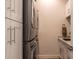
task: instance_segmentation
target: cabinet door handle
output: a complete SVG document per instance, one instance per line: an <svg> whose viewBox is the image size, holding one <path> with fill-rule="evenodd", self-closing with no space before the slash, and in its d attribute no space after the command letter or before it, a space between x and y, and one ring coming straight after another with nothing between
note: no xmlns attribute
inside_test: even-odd
<svg viewBox="0 0 79 59"><path fill-rule="evenodd" d="M15 38L16 35L15 30L16 32L16 27L14 27L14 43L16 43L16 36Z"/></svg>
<svg viewBox="0 0 79 59"><path fill-rule="evenodd" d="M14 40L12 40L14 43L15 45L16 41L16 30L20 28L15 26L14 27Z"/></svg>
<svg viewBox="0 0 79 59"><path fill-rule="evenodd" d="M16 32L15 34L15 25L13 29L12 29L14 32L14 38L15 39L11 40L14 44L16 43L15 40L16 39L15 36Z"/></svg>
<svg viewBox="0 0 79 59"><path fill-rule="evenodd" d="M8 33L8 31L10 31L10 28L7 28L7 33ZM8 40L7 43L10 43L10 40L7 39ZM8 34L7 34L8 35Z"/></svg>
<svg viewBox="0 0 79 59"><path fill-rule="evenodd" d="M12 35L11 34L12 34L11 30L12 32L11 27L10 25L10 46L11 45L12 45L11 41L12 39Z"/></svg>
<svg viewBox="0 0 79 59"><path fill-rule="evenodd" d="M11 46L11 25L10 28L7 29L8 32L9 29L10 33L10 40L7 42L10 43Z"/></svg>

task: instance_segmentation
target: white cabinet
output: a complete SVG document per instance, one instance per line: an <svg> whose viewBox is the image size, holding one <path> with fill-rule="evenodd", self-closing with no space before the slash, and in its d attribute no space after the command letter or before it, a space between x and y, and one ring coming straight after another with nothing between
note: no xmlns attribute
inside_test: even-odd
<svg viewBox="0 0 79 59"><path fill-rule="evenodd" d="M22 5L23 1L24 0L15 0L15 19L18 21L22 22L22 17L23 13L22 15L23 11L23 6L22 8L23 4Z"/></svg>
<svg viewBox="0 0 79 59"><path fill-rule="evenodd" d="M6 53L6 59L22 59L22 39L23 41L22 36L22 20L23 22L22 17L22 5L23 1L22 3L23 0L6 0L6 2L4 3L6 3L5 7L6 11L5 10L6 14L5 16L6 22L6 27L5 32L6 30L6 37L5 42L6 48L5 46L6 50L5 48L6 52L5 55Z"/></svg>
<svg viewBox="0 0 79 59"><path fill-rule="evenodd" d="M70 16L71 16L71 0L68 0L66 3L66 11L65 12L66 18Z"/></svg>
<svg viewBox="0 0 79 59"><path fill-rule="evenodd" d="M72 53L73 55L72 49L70 49L67 47L68 46L63 43L64 42L59 41L59 44L60 56L61 59L74 59L71 57L73 57Z"/></svg>
<svg viewBox="0 0 79 59"><path fill-rule="evenodd" d="M10 9L11 9L11 5L10 1L12 0L5 0L5 5L6 3L5 7L6 11L5 12L5 16L9 18L10 18L11 14Z"/></svg>
<svg viewBox="0 0 79 59"><path fill-rule="evenodd" d="M22 5L23 1L24 0L6 0L6 8L5 6L6 10L6 17L12 19L16 21L21 22L23 21L22 18L23 9L22 11L23 8L23 3ZM14 17L13 18L13 16L14 16Z"/></svg>
<svg viewBox="0 0 79 59"><path fill-rule="evenodd" d="M11 52L11 59L22 59L22 24L20 23L16 23L18 22L11 21L12 34L12 38L11 43L12 41Z"/></svg>
<svg viewBox="0 0 79 59"><path fill-rule="evenodd" d="M70 54L71 53L71 49L70 51L67 47L64 47L64 59L71 59L72 58Z"/></svg>
<svg viewBox="0 0 79 59"><path fill-rule="evenodd" d="M6 47L6 59L22 59L22 23L19 23L12 20L6 19L6 43L5 41Z"/></svg>
<svg viewBox="0 0 79 59"><path fill-rule="evenodd" d="M10 58L11 56L11 31L10 20L6 19L6 26L5 31L6 29L5 33L6 31L6 35L5 39L6 37L5 44L5 49L6 47L5 51L6 49L5 54L6 54L5 58L8 59L12 59Z"/></svg>
<svg viewBox="0 0 79 59"><path fill-rule="evenodd" d="M59 42L59 44L60 56L61 59L64 59L64 46L62 45L63 44Z"/></svg>

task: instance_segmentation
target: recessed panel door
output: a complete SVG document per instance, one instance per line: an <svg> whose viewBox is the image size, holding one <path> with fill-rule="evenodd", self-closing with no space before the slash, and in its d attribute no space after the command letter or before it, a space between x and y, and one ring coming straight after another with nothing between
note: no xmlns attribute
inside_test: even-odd
<svg viewBox="0 0 79 59"><path fill-rule="evenodd" d="M6 12L5 10L5 16L9 18L10 18L10 15L11 11L10 13L11 7L11 2L10 4L11 0L5 0L6 2L4 3L6 4L5 7Z"/></svg>
<svg viewBox="0 0 79 59"><path fill-rule="evenodd" d="M5 58L7 59L11 59L11 44L12 46L11 39L11 27L10 22L12 22L8 19L6 19L6 24L5 31L6 29L5 33L6 31L5 36L6 36L5 39Z"/></svg>
<svg viewBox="0 0 79 59"><path fill-rule="evenodd" d="M11 59L22 59L22 24L14 21L11 22L12 24L11 23L12 27L12 40L11 53Z"/></svg>
<svg viewBox="0 0 79 59"><path fill-rule="evenodd" d="M15 0L15 20L16 20L20 22L24 21L22 19L22 14L23 10L22 12L23 8L23 6L22 8L23 4L22 6L23 0Z"/></svg>
<svg viewBox="0 0 79 59"><path fill-rule="evenodd" d="M17 59L22 59L22 48L23 50L22 44L23 46L22 41L23 43L22 38L23 40L22 33L22 24L20 23L16 23L15 30L15 40L16 48L15 49L18 55L16 56L18 56Z"/></svg>

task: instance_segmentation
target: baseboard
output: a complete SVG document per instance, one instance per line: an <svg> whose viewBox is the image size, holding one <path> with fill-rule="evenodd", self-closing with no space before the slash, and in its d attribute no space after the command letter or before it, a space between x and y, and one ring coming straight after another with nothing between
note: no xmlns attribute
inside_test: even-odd
<svg viewBox="0 0 79 59"><path fill-rule="evenodd" d="M38 55L39 59L59 59L59 55Z"/></svg>

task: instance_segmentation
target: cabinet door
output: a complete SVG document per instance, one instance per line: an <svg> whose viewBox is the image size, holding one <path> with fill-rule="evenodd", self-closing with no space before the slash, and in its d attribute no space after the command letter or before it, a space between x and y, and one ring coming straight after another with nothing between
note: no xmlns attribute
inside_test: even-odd
<svg viewBox="0 0 79 59"><path fill-rule="evenodd" d="M11 0L10 5L11 3L11 10L10 8L11 15L11 19L16 20L14 19L15 11L15 1L17 0Z"/></svg>
<svg viewBox="0 0 79 59"><path fill-rule="evenodd" d="M23 44L22 43L23 42L22 39L23 37L22 37L22 24L21 23L16 23L16 26L15 26L15 43L16 43L16 49L15 50L16 50L16 53L18 51L18 57L16 59L22 59L22 48L24 48L22 47ZM17 49L17 50L16 49Z"/></svg>
<svg viewBox="0 0 79 59"><path fill-rule="evenodd" d="M10 18L10 13L11 5L10 1L12 0L5 0L6 2L5 1L6 6L5 4L5 8L6 12L5 10L5 16L9 18Z"/></svg>
<svg viewBox="0 0 79 59"><path fill-rule="evenodd" d="M66 4L66 17L67 17L71 15L71 0L68 0Z"/></svg>
<svg viewBox="0 0 79 59"><path fill-rule="evenodd" d="M16 45L14 40L15 40L14 28L15 22L11 20L11 33L12 37L11 42L12 43L11 48L11 59L16 59L18 57L17 55L18 51L17 53L15 49L16 47Z"/></svg>
<svg viewBox="0 0 79 59"><path fill-rule="evenodd" d="M64 59L68 59L68 51L66 46L64 45L65 46L64 49Z"/></svg>
<svg viewBox="0 0 79 59"><path fill-rule="evenodd" d="M5 55L6 59L11 59L11 44L12 46L11 41L11 31L10 20L8 19L6 19L6 22L5 33L6 31L5 35L6 33L5 37L6 35L5 39L6 37L5 42Z"/></svg>
<svg viewBox="0 0 79 59"><path fill-rule="evenodd" d="M15 20L20 21L18 22L22 22L22 13L23 11L22 12L23 6L22 8L23 4L22 5L23 1L24 0L15 0Z"/></svg>
<svg viewBox="0 0 79 59"><path fill-rule="evenodd" d="M6 17L10 18L17 21L22 22L22 2L23 4L22 0L6 0L5 4L6 2L6 8L5 6L6 10ZM13 17L14 16L16 17Z"/></svg>
<svg viewBox="0 0 79 59"><path fill-rule="evenodd" d="M12 40L11 53L11 59L22 59L22 24L17 22L11 21L12 29Z"/></svg>
<svg viewBox="0 0 79 59"><path fill-rule="evenodd" d="M68 49L67 58L68 59L73 59L73 55L72 50Z"/></svg>
<svg viewBox="0 0 79 59"><path fill-rule="evenodd" d="M64 48L62 43L60 42L59 41L60 51L60 58L63 59L64 59Z"/></svg>

